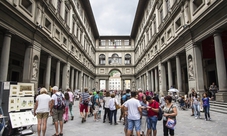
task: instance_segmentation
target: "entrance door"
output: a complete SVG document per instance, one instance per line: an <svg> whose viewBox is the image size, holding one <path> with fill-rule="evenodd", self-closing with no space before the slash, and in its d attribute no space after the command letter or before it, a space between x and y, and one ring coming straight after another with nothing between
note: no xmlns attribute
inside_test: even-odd
<svg viewBox="0 0 227 136"><path fill-rule="evenodd" d="M217 85L218 84L216 79L216 75L215 71L209 71L208 73L209 83L208 88L213 82Z"/></svg>
<svg viewBox="0 0 227 136"><path fill-rule="evenodd" d="M15 71L12 71L11 76L10 82L11 81L15 81L19 82L19 72Z"/></svg>

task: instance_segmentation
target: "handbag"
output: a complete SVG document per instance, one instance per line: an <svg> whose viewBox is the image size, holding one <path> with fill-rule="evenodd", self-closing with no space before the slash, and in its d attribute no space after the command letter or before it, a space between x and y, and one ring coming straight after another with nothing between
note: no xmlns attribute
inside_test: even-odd
<svg viewBox="0 0 227 136"><path fill-rule="evenodd" d="M117 110L120 109L120 105L117 104L115 100L115 107Z"/></svg>
<svg viewBox="0 0 227 136"><path fill-rule="evenodd" d="M174 130L176 124L176 120L174 119L168 118L168 119L165 125L166 125L167 128Z"/></svg>

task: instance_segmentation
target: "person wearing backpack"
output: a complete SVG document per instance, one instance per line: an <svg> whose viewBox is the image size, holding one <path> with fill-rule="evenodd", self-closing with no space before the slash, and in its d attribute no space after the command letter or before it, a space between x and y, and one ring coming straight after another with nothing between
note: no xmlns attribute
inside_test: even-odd
<svg viewBox="0 0 227 136"><path fill-rule="evenodd" d="M88 113L88 105L90 100L89 96L90 97L89 93L88 92L88 88L84 88L84 91L81 95L81 97L79 101L80 113L80 114L82 118L81 124L82 123L86 122L86 118ZM83 113L84 111L85 109L85 114Z"/></svg>
<svg viewBox="0 0 227 136"><path fill-rule="evenodd" d="M152 136L151 133L153 130L153 136L156 136L157 135L157 131L156 127L158 119L159 105L159 103L152 98L153 97L147 96L147 98L146 98L148 102L149 102L147 107L148 109L147 113L148 112L147 116L148 114L147 123L147 136Z"/></svg>
<svg viewBox="0 0 227 136"><path fill-rule="evenodd" d="M54 135L52 136L63 136L63 115L65 111L64 95L64 94L59 91L58 92L58 88L59 87L55 86L51 89L56 93L52 95L52 104L50 112L53 117L55 127L55 131L56 131ZM58 121L60 124L60 132L59 134L58 127Z"/></svg>
<svg viewBox="0 0 227 136"><path fill-rule="evenodd" d="M95 94L93 99L94 103L94 113L93 111L94 117L94 121L100 121L98 119L99 109L101 106L100 102L99 91L98 92L97 90L96 95Z"/></svg>

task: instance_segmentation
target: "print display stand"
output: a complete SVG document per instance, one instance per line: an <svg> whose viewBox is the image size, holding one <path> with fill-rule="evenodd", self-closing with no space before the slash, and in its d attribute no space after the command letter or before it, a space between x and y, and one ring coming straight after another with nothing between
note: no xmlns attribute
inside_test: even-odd
<svg viewBox="0 0 227 136"><path fill-rule="evenodd" d="M10 85L10 90L9 95L8 106L9 118L13 129L17 129L19 134L23 135L28 134L33 134L33 131L29 128L32 128L32 126L37 124L37 118L32 114L32 110L34 107L34 84L32 83L18 83L14 85Z"/></svg>

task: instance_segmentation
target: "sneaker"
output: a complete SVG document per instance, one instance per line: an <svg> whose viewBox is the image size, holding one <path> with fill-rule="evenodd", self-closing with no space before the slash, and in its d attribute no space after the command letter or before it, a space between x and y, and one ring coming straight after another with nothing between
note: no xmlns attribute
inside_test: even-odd
<svg viewBox="0 0 227 136"><path fill-rule="evenodd" d="M105 123L105 120L102 122Z"/></svg>
<svg viewBox="0 0 227 136"><path fill-rule="evenodd" d="M118 123L114 123L114 125L118 125Z"/></svg>
<svg viewBox="0 0 227 136"><path fill-rule="evenodd" d="M195 117L196 120L198 117Z"/></svg>
<svg viewBox="0 0 227 136"><path fill-rule="evenodd" d="M211 119L212 118L208 118L209 122Z"/></svg>
<svg viewBox="0 0 227 136"><path fill-rule="evenodd" d="M72 116L71 119L72 121L74 118L74 116Z"/></svg>
<svg viewBox="0 0 227 136"><path fill-rule="evenodd" d="M207 121L207 119L204 120Z"/></svg>
<svg viewBox="0 0 227 136"><path fill-rule="evenodd" d="M194 114L191 114L191 116L194 116Z"/></svg>
<svg viewBox="0 0 227 136"><path fill-rule="evenodd" d="M201 119L200 115L199 118L200 119Z"/></svg>

